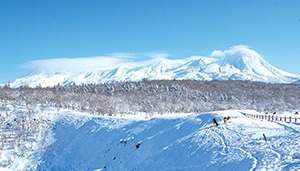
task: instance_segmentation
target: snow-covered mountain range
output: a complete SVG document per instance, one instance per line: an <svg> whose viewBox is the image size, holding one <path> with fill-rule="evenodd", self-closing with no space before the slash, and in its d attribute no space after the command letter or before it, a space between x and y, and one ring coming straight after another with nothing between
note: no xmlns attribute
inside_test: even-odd
<svg viewBox="0 0 300 171"><path fill-rule="evenodd" d="M246 80L276 83L291 83L300 79L299 75L289 73L275 67L269 63L257 52L249 47L239 45L241 46L235 46L223 51L215 50L212 54L207 57L201 56L193 56L188 58L182 59L155 58L149 60L133 62L124 62L106 67L90 71L72 72L41 72L17 79L11 83L12 87L26 86L34 87L38 86L47 87L47 86L64 85L74 83L78 85L88 83L101 83L119 81L139 81L144 79L155 80L160 80L164 79L171 80L175 79L178 80L188 79L199 80Z"/></svg>

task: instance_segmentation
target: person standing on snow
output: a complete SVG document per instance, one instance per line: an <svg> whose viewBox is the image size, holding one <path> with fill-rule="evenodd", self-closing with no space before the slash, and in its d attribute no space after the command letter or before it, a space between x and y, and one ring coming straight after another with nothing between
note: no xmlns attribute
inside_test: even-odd
<svg viewBox="0 0 300 171"><path fill-rule="evenodd" d="M215 118L213 118L213 123L217 128L219 125L219 124Z"/></svg>

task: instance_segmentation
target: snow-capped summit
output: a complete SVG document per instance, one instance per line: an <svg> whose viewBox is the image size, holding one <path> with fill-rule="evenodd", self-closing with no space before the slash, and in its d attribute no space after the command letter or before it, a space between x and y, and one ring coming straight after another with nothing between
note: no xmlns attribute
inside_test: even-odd
<svg viewBox="0 0 300 171"><path fill-rule="evenodd" d="M163 57L143 61L127 62L122 61L118 63L114 62L107 67L101 67L87 71L74 72L70 71L57 72L43 72L31 75L18 79L11 83L11 87L17 87L27 85L31 87L41 86L43 87L59 85L66 85L72 83L78 84L91 83L100 83L116 81L139 81L144 79L155 80L160 80L165 79L169 80L173 79L180 80L186 79L201 80L246 80L276 83L291 83L300 79L299 75L292 74L279 69L273 66L269 63L256 51L248 46L238 45L223 51L217 50L213 51L211 55L207 57L201 56L194 56L183 59L170 59ZM103 61L98 59L94 62L98 63ZM108 58L104 58L103 62L107 62ZM87 61L91 64L94 61ZM67 60L71 62L72 58ZM92 65L97 67L96 63ZM54 66L54 68L59 68L58 66ZM95 58L90 59L94 60Z"/></svg>

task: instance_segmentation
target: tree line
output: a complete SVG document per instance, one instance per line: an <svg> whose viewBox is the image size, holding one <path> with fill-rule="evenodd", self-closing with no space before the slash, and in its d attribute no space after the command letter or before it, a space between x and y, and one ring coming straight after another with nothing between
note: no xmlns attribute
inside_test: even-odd
<svg viewBox="0 0 300 171"><path fill-rule="evenodd" d="M243 81L207 81L185 80L145 80L137 82L114 82L102 84L85 84L79 85L71 84L64 86L58 85L54 87L43 88L39 87L33 88L27 87L11 88L7 86L0 88L0 101L12 101L19 104L32 105L53 106L63 108L68 108L81 111L84 111L95 114L136 114L141 112L157 114L170 113L185 113L202 112L231 109L251 109L261 111L292 111L300 109L300 86L292 84L272 84L259 82Z"/></svg>

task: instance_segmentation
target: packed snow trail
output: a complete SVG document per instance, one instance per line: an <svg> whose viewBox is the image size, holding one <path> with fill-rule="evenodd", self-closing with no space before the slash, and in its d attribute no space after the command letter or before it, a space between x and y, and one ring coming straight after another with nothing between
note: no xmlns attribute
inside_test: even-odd
<svg viewBox="0 0 300 171"><path fill-rule="evenodd" d="M8 132L14 135L25 134L10 142L2 144L0 159L0 170L109 170L124 170L128 171L139 170L198 170L300 170L300 164L300 125L278 122L271 122L248 118L241 113L253 111L225 111L206 113L194 115L169 116L163 115L148 119L139 116L123 115L127 117L112 117L94 116L72 111L38 107L30 108L22 106L7 106L6 112L1 112L1 124L13 123ZM216 127L211 123L214 117L220 125ZM20 123L23 119L28 127L20 128ZM225 125L222 119L227 116L231 117ZM5 140L4 133L0 132L1 140ZM263 134L265 134L267 141L264 140Z"/></svg>

